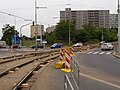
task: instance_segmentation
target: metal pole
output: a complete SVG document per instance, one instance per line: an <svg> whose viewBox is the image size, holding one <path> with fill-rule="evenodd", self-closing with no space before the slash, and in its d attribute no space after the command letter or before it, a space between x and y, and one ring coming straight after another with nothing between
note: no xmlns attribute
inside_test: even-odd
<svg viewBox="0 0 120 90"><path fill-rule="evenodd" d="M20 28L20 38L21 36L20 42L21 47L22 45L22 32L21 31L23 27L31 24L32 23L27 23L29 24L22 25Z"/></svg>
<svg viewBox="0 0 120 90"><path fill-rule="evenodd" d="M36 0L35 1L35 28L36 40L36 45L35 49L37 52L38 47L37 49L37 33L38 35L37 28L37 4Z"/></svg>
<svg viewBox="0 0 120 90"><path fill-rule="evenodd" d="M120 54L120 9L119 0L118 1L118 51Z"/></svg>
<svg viewBox="0 0 120 90"><path fill-rule="evenodd" d="M71 44L70 41L71 43L70 38L70 28L71 30L70 26L70 22L71 20L69 18L69 46Z"/></svg>
<svg viewBox="0 0 120 90"><path fill-rule="evenodd" d="M42 43L42 33L43 35L42 30L42 25L40 26L41 36L40 34L41 38L40 36L41 40L41 45Z"/></svg>
<svg viewBox="0 0 120 90"><path fill-rule="evenodd" d="M102 38L101 38L103 42L103 28L102 30Z"/></svg>
<svg viewBox="0 0 120 90"><path fill-rule="evenodd" d="M14 30L16 26L16 17L14 15ZM15 32L15 38L14 36L15 40L15 45L16 43L16 29Z"/></svg>
<svg viewBox="0 0 120 90"><path fill-rule="evenodd" d="M43 40L42 39L43 32L42 29L42 25L40 25L40 35L41 43L41 45ZM42 8L43 9L47 9L47 7L36 7L36 9Z"/></svg>

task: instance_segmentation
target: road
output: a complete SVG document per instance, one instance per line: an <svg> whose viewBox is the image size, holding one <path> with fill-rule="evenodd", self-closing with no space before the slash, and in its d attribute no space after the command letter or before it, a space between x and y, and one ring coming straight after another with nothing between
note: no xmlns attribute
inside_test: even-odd
<svg viewBox="0 0 120 90"><path fill-rule="evenodd" d="M120 59L117 58L112 55L113 51L102 51L98 48L90 51L87 51L81 54L82 53L77 52L75 57L78 62L79 62L80 66L80 85L80 89L78 90L120 90ZM38 78L31 88L31 90L39 90L41 88L43 90L64 90L64 74L61 70L57 69L54 68L54 63L49 66L44 71ZM13 54L21 54L19 53L24 52L24 50L20 50L16 51L15 50L11 51L7 50L2 50L1 48L0 53L0 55L3 56L4 56L4 54L8 55L12 53ZM30 50L25 50L28 51Z"/></svg>
<svg viewBox="0 0 120 90"><path fill-rule="evenodd" d="M76 56L80 65L80 90L120 90L120 59L117 58L112 55L113 51L102 51L99 49L94 49L94 50L86 52L82 54L78 53L77 54Z"/></svg>

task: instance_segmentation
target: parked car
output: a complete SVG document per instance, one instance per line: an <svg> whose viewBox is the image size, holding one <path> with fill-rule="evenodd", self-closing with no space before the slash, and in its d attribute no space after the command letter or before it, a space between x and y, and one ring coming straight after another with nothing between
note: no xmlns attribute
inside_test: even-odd
<svg viewBox="0 0 120 90"><path fill-rule="evenodd" d="M74 47L79 47L84 45L80 42L77 43L72 45Z"/></svg>
<svg viewBox="0 0 120 90"><path fill-rule="evenodd" d="M6 41L0 41L0 48L7 48L7 46Z"/></svg>
<svg viewBox="0 0 120 90"><path fill-rule="evenodd" d="M54 43L53 46L52 44L50 48L52 49L59 48L63 47L63 44L61 43Z"/></svg>
<svg viewBox="0 0 120 90"><path fill-rule="evenodd" d="M32 49L35 49L36 47L39 48L44 48L44 45L40 44L35 45L31 46Z"/></svg>
<svg viewBox="0 0 120 90"><path fill-rule="evenodd" d="M103 43L101 46L101 50L114 50L114 46L110 43Z"/></svg>

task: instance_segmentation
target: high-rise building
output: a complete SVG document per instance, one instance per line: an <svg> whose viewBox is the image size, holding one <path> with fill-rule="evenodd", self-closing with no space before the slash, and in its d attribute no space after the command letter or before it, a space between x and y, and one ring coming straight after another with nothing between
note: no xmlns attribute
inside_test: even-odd
<svg viewBox="0 0 120 90"><path fill-rule="evenodd" d="M118 14L110 14L110 28L118 28Z"/></svg>
<svg viewBox="0 0 120 90"><path fill-rule="evenodd" d="M36 24L38 25L33 25L35 26L31 25L31 37L33 37L37 35L38 36L44 35L44 25L42 25Z"/></svg>
<svg viewBox="0 0 120 90"><path fill-rule="evenodd" d="M88 23L90 23L94 26L100 28L109 28L110 27L109 18L109 10L76 10L72 11L71 8L66 8L65 11L60 11L60 20L70 20L74 22L77 29L81 29L83 26L84 25Z"/></svg>

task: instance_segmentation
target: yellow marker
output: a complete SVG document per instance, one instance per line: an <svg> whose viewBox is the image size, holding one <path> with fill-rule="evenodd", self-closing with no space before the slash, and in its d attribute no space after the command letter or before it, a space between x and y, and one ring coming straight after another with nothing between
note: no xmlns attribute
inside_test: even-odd
<svg viewBox="0 0 120 90"><path fill-rule="evenodd" d="M64 69L66 68L62 69L61 70L67 73L69 73L73 70L69 69Z"/></svg>

